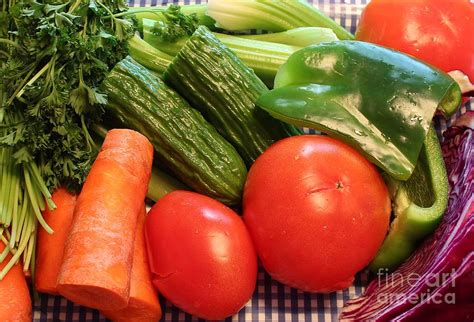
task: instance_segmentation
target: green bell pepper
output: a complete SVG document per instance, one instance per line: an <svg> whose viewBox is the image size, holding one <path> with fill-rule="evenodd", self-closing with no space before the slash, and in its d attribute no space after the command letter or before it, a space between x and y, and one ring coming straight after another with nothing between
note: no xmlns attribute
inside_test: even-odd
<svg viewBox="0 0 474 322"><path fill-rule="evenodd" d="M448 179L440 146L434 129L432 127L426 136L419 159L412 176L405 183L390 178L386 178L392 197L393 209L395 217L391 224L390 230L375 258L368 267L373 271L384 270L393 270L409 257L416 248L421 240L434 231L441 220L448 203L449 189Z"/></svg>
<svg viewBox="0 0 474 322"><path fill-rule="evenodd" d="M451 77L439 70L407 55L376 45L355 41L336 41L308 47L294 53L280 69L275 80L275 89L262 95L257 102L259 106L276 118L294 125L313 128L320 130L353 146L392 177L399 180L408 180L414 169L425 137L437 108L447 115L453 114L460 102L461 94L459 86Z"/></svg>

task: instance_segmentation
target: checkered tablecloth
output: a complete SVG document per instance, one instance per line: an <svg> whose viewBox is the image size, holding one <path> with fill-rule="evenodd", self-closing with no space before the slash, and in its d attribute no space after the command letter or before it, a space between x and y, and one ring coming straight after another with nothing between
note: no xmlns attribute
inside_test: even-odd
<svg viewBox="0 0 474 322"><path fill-rule="evenodd" d="M337 321L340 310L348 299L361 294L369 277L364 273L357 275L353 286L343 291L323 295L304 293L283 285L273 280L260 268L256 288L253 297L241 311L235 316L225 321L289 321L322 322ZM34 321L107 321L97 311L75 305L63 298L44 295L34 302ZM344 27L354 33L361 11L370 0L310 0L311 3L333 18ZM160 298L163 311L162 321L196 321L199 320L179 310L164 299ZM207 1L191 1L129 0L130 6L151 6L164 5L172 3L184 5L183 4L203 3ZM435 121L438 133L446 129L454 119L447 121L439 117ZM468 103L458 112L458 116L467 110L471 110L472 104Z"/></svg>

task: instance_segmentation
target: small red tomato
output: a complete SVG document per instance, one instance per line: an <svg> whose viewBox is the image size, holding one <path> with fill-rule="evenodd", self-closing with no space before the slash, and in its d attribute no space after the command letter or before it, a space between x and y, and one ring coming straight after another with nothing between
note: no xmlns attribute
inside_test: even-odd
<svg viewBox="0 0 474 322"><path fill-rule="evenodd" d="M160 199L150 210L145 230L153 282L158 291L176 306L189 313L204 319L219 320L235 314L244 306L251 297L256 286L257 270L257 257L249 234L241 218L229 208L217 201L206 196L186 191L175 191Z"/></svg>
<svg viewBox="0 0 474 322"><path fill-rule="evenodd" d="M273 278L283 283L304 291L317 292L329 292L348 287L353 282L354 274L366 266L376 254L383 241L388 229L390 213L390 201L387 189L377 169L353 148L341 142L326 136L304 135L288 138L277 142L259 157L250 169L244 190L243 206L244 218L264 267Z"/></svg>

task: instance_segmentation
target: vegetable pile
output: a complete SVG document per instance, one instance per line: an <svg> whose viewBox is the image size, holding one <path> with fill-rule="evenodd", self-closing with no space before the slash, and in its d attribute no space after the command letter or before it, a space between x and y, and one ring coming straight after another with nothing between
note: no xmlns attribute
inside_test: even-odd
<svg viewBox="0 0 474 322"><path fill-rule="evenodd" d="M31 275L35 291L63 296L77 304L96 309L113 321L157 321L162 313L157 292L184 311L203 319L224 319L239 312L255 291L259 259L272 279L306 292L328 293L350 287L357 272L369 268L375 277L362 297L351 300L343 310L342 320L416 320L442 316L456 320L471 318L472 296L463 285L471 285L473 264L472 243L472 115L467 114L445 133L441 148L432 118L454 116L470 84L450 76L451 68L419 52L421 60L403 53L414 53L406 46L376 38L372 32L378 22L372 11L382 8L386 0L373 0L366 10L356 37L304 1L209 0L209 4L130 9L120 0L0 1L0 247L0 293L13 299L0 308L0 315L16 304L19 322L31 319L31 303L26 276ZM456 295L456 310L431 300ZM461 64L453 75L470 75L472 65ZM300 127L315 129L328 135L304 135ZM429 282L432 275L447 276L438 286ZM263 29L264 33L248 34L249 29ZM395 12L404 6L391 3ZM147 215L145 205L155 203ZM19 291L10 295L13 283Z"/></svg>
<svg viewBox="0 0 474 322"><path fill-rule="evenodd" d="M102 86L109 99L107 106L107 117L109 122L137 130L149 137L155 148L159 162L172 170L179 179L196 190L230 204L238 203L247 172L244 163L232 145L219 135L214 127L206 121L199 111L189 106L187 102L154 74L128 57L116 65Z"/></svg>

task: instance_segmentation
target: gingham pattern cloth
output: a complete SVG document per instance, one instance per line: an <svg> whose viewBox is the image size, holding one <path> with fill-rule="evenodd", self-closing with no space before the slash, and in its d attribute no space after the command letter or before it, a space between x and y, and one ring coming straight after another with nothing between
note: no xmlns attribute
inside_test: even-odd
<svg viewBox="0 0 474 322"><path fill-rule="evenodd" d="M367 273L357 274L353 285L347 289L329 294L316 294L304 293L283 285L273 280L260 268L258 275L257 286L252 298L240 312L225 321L261 321L322 322L337 321L341 309L346 301L350 298L360 295L368 281L369 277ZM108 321L98 311L78 306L61 297L57 297L41 294L39 299L34 302L34 310L33 321L37 322L56 321ZM310 0L310 2L353 33L354 33L361 13L364 7L370 0ZM162 321L203 321L183 312L160 296L163 313ZM155 0L129 0L129 6L152 6L167 5L172 3L181 5L199 3L205 3L206 1L195 1L183 0L179 1ZM438 133L441 139L441 132L451 125L456 118L467 110L471 110L474 105L474 101L466 103L452 119L447 121L439 116L434 120ZM307 134L315 132L306 130Z"/></svg>

